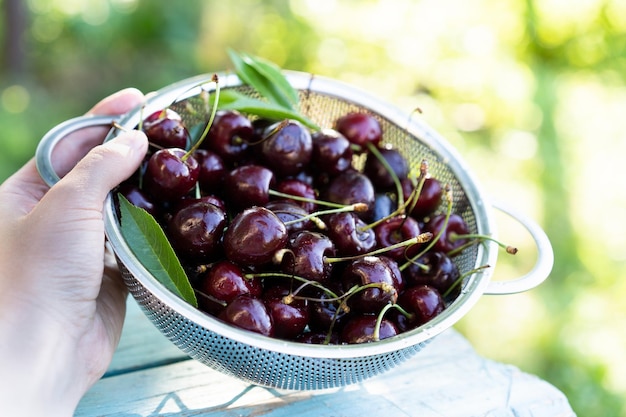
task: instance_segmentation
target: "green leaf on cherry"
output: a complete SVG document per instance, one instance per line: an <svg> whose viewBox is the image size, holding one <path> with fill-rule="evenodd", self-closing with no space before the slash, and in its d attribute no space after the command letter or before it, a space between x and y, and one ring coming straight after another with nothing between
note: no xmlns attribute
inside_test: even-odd
<svg viewBox="0 0 626 417"><path fill-rule="evenodd" d="M133 205L122 195L118 193L121 218L121 232L128 245L141 264L163 285L168 289L196 308L198 304L194 291L186 274L180 262L160 225L147 211Z"/></svg>
<svg viewBox="0 0 626 417"><path fill-rule="evenodd" d="M219 105L220 109L236 110L244 113L253 114L264 118L280 120L283 119L291 119L296 120L302 123L306 126L314 130L321 129L315 123L305 116L300 113L272 103L250 97L233 90L226 89L221 92Z"/></svg>

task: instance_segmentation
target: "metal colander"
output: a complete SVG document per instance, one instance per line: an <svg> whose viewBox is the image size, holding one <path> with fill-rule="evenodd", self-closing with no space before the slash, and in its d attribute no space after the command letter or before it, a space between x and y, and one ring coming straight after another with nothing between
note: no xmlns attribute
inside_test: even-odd
<svg viewBox="0 0 626 417"><path fill-rule="evenodd" d="M508 209L499 208L513 216L529 231L538 247L537 261L532 271L517 280L507 281L491 281L492 267L470 276L463 283L461 294L437 317L418 328L391 338L368 344L335 346L311 345L270 338L231 326L191 306L165 288L140 264L122 237L112 199L110 195L105 205L105 230L110 245L117 257L122 274L130 292L152 323L173 343L191 357L217 370L252 383L277 388L303 390L339 387L359 382L393 368L416 354L437 335L454 325L485 294L517 293L533 288L547 277L552 267L553 257L551 246L543 231L532 221ZM334 120L350 111L369 112L378 119L384 131L383 141L397 147L407 159L412 169L418 170L421 160L427 159L431 175L450 186L453 194L453 211L463 217L472 233L496 236L492 212L493 206L484 195L462 159L446 141L422 122L364 92L334 80L297 72L284 72L288 80L299 92L301 111L321 127L332 127ZM169 86L152 95L143 109L138 108L118 118L95 116L72 119L54 128L43 138L37 151L38 168L43 179L52 186L59 179L51 165L52 148L67 134L87 126L109 124L115 121L128 130L135 128L143 116L173 104L189 127L207 118L206 101L203 91L212 91L211 75L202 75ZM485 265L495 266L499 248L495 243L486 242L467 249L455 259L461 273ZM255 94L233 74L220 74L220 88L235 88L249 95ZM105 140L109 140L120 132L113 127Z"/></svg>

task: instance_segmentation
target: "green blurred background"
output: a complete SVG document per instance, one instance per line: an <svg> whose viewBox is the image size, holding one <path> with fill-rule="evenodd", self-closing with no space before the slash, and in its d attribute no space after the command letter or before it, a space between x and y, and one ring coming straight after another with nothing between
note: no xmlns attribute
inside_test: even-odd
<svg viewBox="0 0 626 417"><path fill-rule="evenodd" d="M626 416L626 302L626 220L626 190L623 184L626 147L626 0L414 0L382 1L318 0L267 1L73 0L2 0L0 104L0 182L32 156L39 138L55 124L84 112L102 97L129 85L148 92L189 76L229 69L228 47L262 56L288 69L307 71L342 80L367 90L409 112L420 107L424 121L442 133L462 154L488 195L535 218L551 238L555 253L555 267L549 279L536 289L517 295L485 296L457 326L483 356L512 364L561 388L579 416ZM536 257L532 240L514 220L497 215L501 239L521 249L517 257L500 256L495 278L512 279L529 271Z"/></svg>

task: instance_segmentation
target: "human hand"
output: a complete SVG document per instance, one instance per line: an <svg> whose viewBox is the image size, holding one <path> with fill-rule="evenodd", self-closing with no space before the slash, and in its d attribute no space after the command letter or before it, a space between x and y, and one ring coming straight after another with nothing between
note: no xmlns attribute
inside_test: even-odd
<svg viewBox="0 0 626 417"><path fill-rule="evenodd" d="M0 401L2 412L8 415L71 415L83 395L106 371L119 340L124 319L127 292L112 257L105 249L103 206L107 193L136 170L147 150L147 138L139 131L127 132L102 145L104 128L90 128L75 133L61 142L53 154L55 168L62 179L50 189L41 179L33 159L0 186ZM128 89L111 96L94 106L90 113L113 115L124 113L144 101L143 95L138 90Z"/></svg>

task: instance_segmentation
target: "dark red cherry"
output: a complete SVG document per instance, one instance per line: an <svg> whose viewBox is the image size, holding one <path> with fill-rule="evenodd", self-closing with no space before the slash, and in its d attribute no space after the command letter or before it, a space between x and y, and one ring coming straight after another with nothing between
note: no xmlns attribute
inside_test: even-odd
<svg viewBox="0 0 626 417"><path fill-rule="evenodd" d="M457 238L456 236L469 234L469 230L468 226L461 216L455 213L452 213L449 218L447 226L433 247L434 250L447 253L461 246L467 242L467 240L461 237ZM425 229L433 234L433 239L437 236L444 227L446 215L442 214L431 218L425 225Z"/></svg>
<svg viewBox="0 0 626 417"><path fill-rule="evenodd" d="M154 202L151 197L137 186L129 182L125 182L119 186L117 191L123 195L129 202L135 206L143 209L155 217L159 214L156 206Z"/></svg>
<svg viewBox="0 0 626 417"><path fill-rule="evenodd" d="M303 207L292 200L282 199L284 200L273 200L267 203L265 207L275 213L277 216L285 225L289 234L304 230L310 230L314 228L314 224L310 219L302 220L309 214Z"/></svg>
<svg viewBox="0 0 626 417"><path fill-rule="evenodd" d="M351 112L340 117L336 120L335 129L345 136L347 140L354 144L364 147L369 143L376 145L382 140L382 129L380 124L376 118L370 114L364 113Z"/></svg>
<svg viewBox="0 0 626 417"><path fill-rule="evenodd" d="M439 293L435 288L425 285L418 285L418 286L407 288L400 296L397 303L409 313L413 315L409 321L408 327L414 328L431 320L442 312L445 307L444 301Z"/></svg>
<svg viewBox="0 0 626 417"><path fill-rule="evenodd" d="M364 203L371 209L359 216L368 218L373 211L375 197L375 193L373 185L367 176L355 170L348 170L333 178L323 192L322 199L328 201L340 204L347 205L358 203Z"/></svg>
<svg viewBox="0 0 626 417"><path fill-rule="evenodd" d="M203 192L213 194L223 192L223 181L227 171L224 163L221 157L215 152L204 149L198 149L193 154L194 158L197 160L200 170L198 181Z"/></svg>
<svg viewBox="0 0 626 417"><path fill-rule="evenodd" d="M309 199L309 201L293 200L296 204L301 206L310 213L314 212L317 208L317 205L314 201L318 198L315 190L311 184L298 179L291 178L289 179L285 179L281 181L276 185L275 190L282 193L304 198Z"/></svg>
<svg viewBox="0 0 626 417"><path fill-rule="evenodd" d="M377 225L374 229L379 248L385 248L405 241L416 237L420 235L420 230L418 222L413 218L399 215L387 219ZM409 246L399 247L385 252L386 255L396 260L404 260L416 254L417 249L419 245L411 245Z"/></svg>
<svg viewBox="0 0 626 417"><path fill-rule="evenodd" d="M350 168L352 163L353 152L349 141L340 133L333 129L323 129L312 134L313 146L313 150L311 163L314 165L315 169L331 177L333 177Z"/></svg>
<svg viewBox="0 0 626 417"><path fill-rule="evenodd" d="M404 290L405 286L405 280L397 262L391 258L384 255L379 255L378 258L382 261L387 264L390 269L392 273L392 279L394 284L393 284L399 294Z"/></svg>
<svg viewBox="0 0 626 417"><path fill-rule="evenodd" d="M376 188L380 190L387 190L392 189L395 185L393 177L385 165L378 156L371 152L368 153L363 172L368 176ZM396 177L400 180L407 178L409 168L408 163L404 157L397 149L389 147L385 147L378 150L380 155L386 162L392 170Z"/></svg>
<svg viewBox="0 0 626 417"><path fill-rule="evenodd" d="M260 297L263 290L261 279L257 277L246 277L240 266L228 261L219 261L214 264L202 275L198 279L195 285L198 290L202 293L208 295L221 302L225 305L238 296L244 294L249 294L255 297Z"/></svg>
<svg viewBox="0 0 626 417"><path fill-rule="evenodd" d="M276 251L285 247L288 237L286 228L282 221L271 211L266 208L255 206L246 209L236 215L229 225L224 235L223 244L226 256L230 260L241 265L257 266L269 263L272 259Z"/></svg>
<svg viewBox="0 0 626 417"><path fill-rule="evenodd" d="M296 121L290 120L267 127L266 134L260 145L260 152L265 165L269 167L278 177L288 176L297 174L305 168L310 162L312 153L312 141L310 131L300 123Z"/></svg>
<svg viewBox="0 0 626 417"><path fill-rule="evenodd" d="M330 294L318 289L309 294L312 301L309 304L309 311L310 315L309 324L310 329L315 332L323 332L327 333L331 328L335 331L340 330L343 324L350 315L343 308L339 308L339 301L331 299ZM327 285L329 289L333 290L335 294L339 296L343 293L337 284L332 282Z"/></svg>
<svg viewBox="0 0 626 417"><path fill-rule="evenodd" d="M226 223L226 216L223 210L212 204L200 201L186 206L175 213L168 223L167 232L170 241L172 245L180 255L189 258L193 258L210 259L221 253L221 239Z"/></svg>
<svg viewBox="0 0 626 417"><path fill-rule="evenodd" d="M238 296L229 303L224 310L222 310L218 317L222 320L237 327L264 335L272 337L274 334L272 319L263 301L248 294L244 294Z"/></svg>
<svg viewBox="0 0 626 417"><path fill-rule="evenodd" d="M317 232L307 231L302 231L290 236L286 248L287 250L282 258L281 269L284 273L291 274L310 280L321 282L327 280L330 276L332 272L332 264L325 261L326 257L335 255L335 249L332 241L325 235Z"/></svg>
<svg viewBox="0 0 626 417"><path fill-rule="evenodd" d="M349 297L348 306L355 311L362 313L378 313L386 304L397 301L398 292L395 286L394 273L386 262L375 256L365 256L349 263L344 270L341 278L343 287L346 292L356 286L365 288L356 291Z"/></svg>
<svg viewBox="0 0 626 417"><path fill-rule="evenodd" d="M421 219L435 212L440 205L442 200L442 187L439 181L435 178L429 177L424 180L417 202L413 206L411 213L411 215L418 219ZM415 186L410 179L406 178L401 180L402 187L405 199L409 198L410 193L414 190Z"/></svg>
<svg viewBox="0 0 626 417"><path fill-rule="evenodd" d="M254 131L251 121L244 115L234 110L219 110L216 114L214 121L209 130L206 140L203 141L202 146L215 152L228 164L232 164L240 162L245 155L249 147L249 143L253 137Z"/></svg>
<svg viewBox="0 0 626 417"><path fill-rule="evenodd" d="M325 222L327 226L326 233L334 243L338 255L343 256L352 256L364 254L371 251L376 248L377 243L374 231L370 228L363 228L368 225L353 212L343 212L333 214L325 218Z"/></svg>
<svg viewBox="0 0 626 417"><path fill-rule="evenodd" d="M309 321L309 315L308 306L306 300L290 297L290 291L288 287L282 286L275 286L266 290L263 294L262 298L272 318L275 337L286 339L294 339L304 331Z"/></svg>
<svg viewBox="0 0 626 417"><path fill-rule="evenodd" d="M267 168L260 165L244 165L234 169L227 174L224 181L224 192L228 201L234 209L239 210L253 206L265 206L269 201L269 191L275 181L273 172Z"/></svg>
<svg viewBox="0 0 626 417"><path fill-rule="evenodd" d="M148 116L144 121L142 128L148 138L149 142L161 148L176 148L187 149L189 142L189 134L179 114L169 108L157 111Z"/></svg>
<svg viewBox="0 0 626 417"><path fill-rule="evenodd" d="M386 319L382 319L380 324L378 338L375 337L375 330L377 326L377 315L356 315L347 321L340 334L340 342L348 344L357 344L373 342L395 336L400 333L393 322Z"/></svg>
<svg viewBox="0 0 626 417"><path fill-rule="evenodd" d="M189 193L196 185L199 175L200 170L197 161L191 156L186 156L186 152L183 149L175 148L157 150L149 159L144 176L144 186L151 196L163 201L171 201L179 199Z"/></svg>
<svg viewBox="0 0 626 417"><path fill-rule="evenodd" d="M435 288L442 294L446 293L452 285L456 285L447 298L452 299L456 298L460 293L461 287L457 282L460 277L460 272L456 264L444 253L436 251L429 251L420 257L413 263L412 263L405 269L403 274L408 285L412 286L423 285L428 285Z"/></svg>

